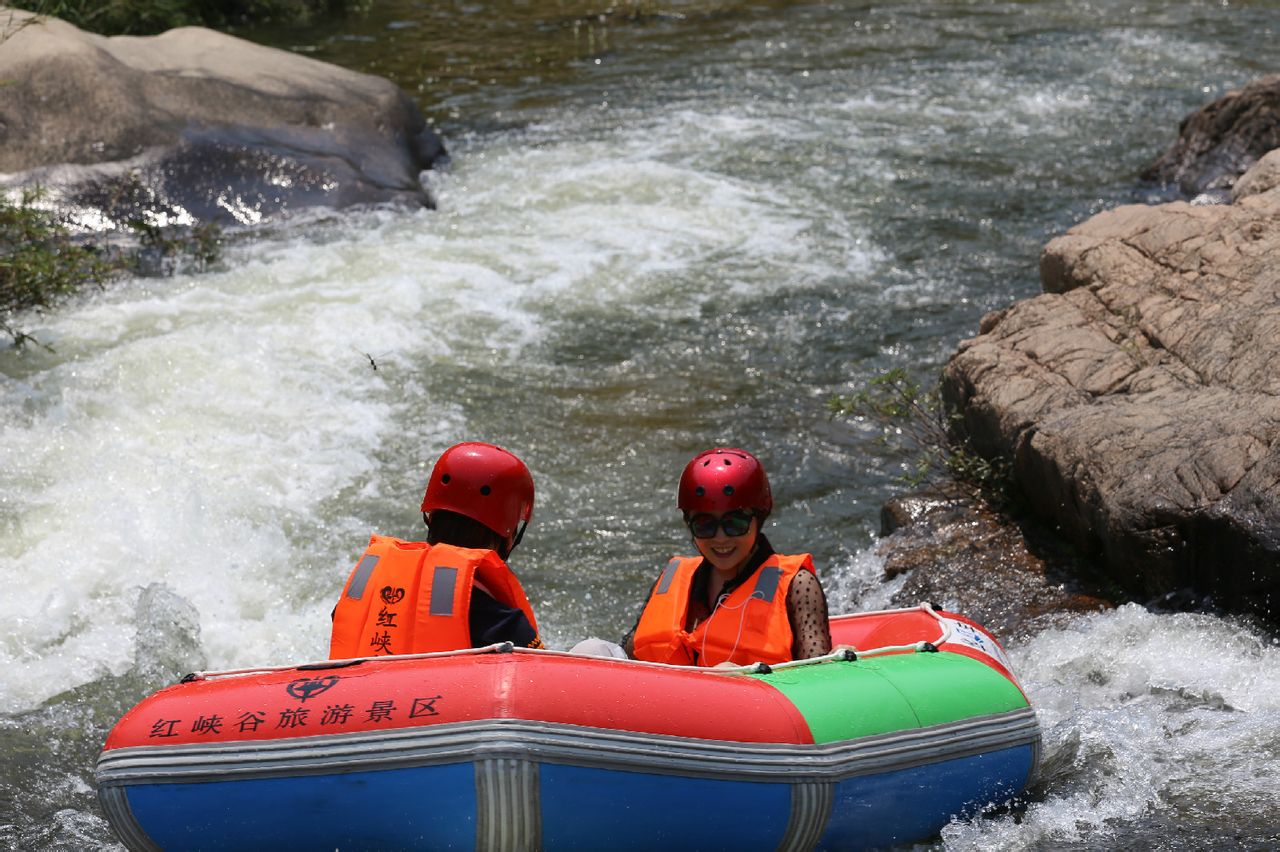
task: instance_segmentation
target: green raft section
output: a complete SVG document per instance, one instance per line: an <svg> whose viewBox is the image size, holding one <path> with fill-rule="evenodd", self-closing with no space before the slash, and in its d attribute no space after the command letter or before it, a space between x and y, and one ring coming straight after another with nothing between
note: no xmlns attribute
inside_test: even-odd
<svg viewBox="0 0 1280 852"><path fill-rule="evenodd" d="M780 691L804 716L816 745L903 730L909 730L1026 708L1029 704L1016 686L994 669L972 658L944 651L894 654L852 661L834 661L752 675Z"/></svg>

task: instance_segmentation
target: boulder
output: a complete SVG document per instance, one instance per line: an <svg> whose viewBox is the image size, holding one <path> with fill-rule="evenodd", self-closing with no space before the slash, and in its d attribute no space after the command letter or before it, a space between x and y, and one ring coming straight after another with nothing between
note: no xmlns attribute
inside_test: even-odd
<svg viewBox="0 0 1280 852"><path fill-rule="evenodd" d="M1259 79L1236 91L1232 91L1186 117L1180 126L1178 139L1141 175L1144 179L1175 186L1189 198L1208 193L1223 197L1238 177L1269 151L1280 147L1280 73Z"/></svg>
<svg viewBox="0 0 1280 852"><path fill-rule="evenodd" d="M1280 197L1272 154L1239 180L1235 204L1206 206L1177 202L1156 206L1132 205L1099 214L1048 243L1041 260L1043 294L983 318L977 337L962 342L944 370L942 391L979 453L1008 458L1033 512L1081 552L1099 560L1126 591L1137 596L1208 595L1215 605L1280 619L1280 260Z"/></svg>
<svg viewBox="0 0 1280 852"><path fill-rule="evenodd" d="M1266 154L1233 184L1231 198L1233 202L1250 195L1258 195L1280 186L1280 147Z"/></svg>
<svg viewBox="0 0 1280 852"><path fill-rule="evenodd" d="M101 231L140 215L155 225L193 224L256 225L298 209L400 201L419 206L432 203L418 176L445 152L412 100L391 82L201 28L180 28L153 37L101 37L52 18L33 19L28 13L3 9L0 14L0 110L0 183L9 188L38 184L45 187L53 204L73 214L73 224Z"/></svg>
<svg viewBox="0 0 1280 852"><path fill-rule="evenodd" d="M1046 530L1027 518L1016 522L959 490L913 494L891 500L882 510L882 537L876 551L884 559L885 579L907 575L890 602L896 606L913 606L923 601L969 616L993 631L1002 642L1019 641L1051 627L1062 627L1076 614L1111 609L1114 604L1102 578L1090 577L1091 567Z"/></svg>

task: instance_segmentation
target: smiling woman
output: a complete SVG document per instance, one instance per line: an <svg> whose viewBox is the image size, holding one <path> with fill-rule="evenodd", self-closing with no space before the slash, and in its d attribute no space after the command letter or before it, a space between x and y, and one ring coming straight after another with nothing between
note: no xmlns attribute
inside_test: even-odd
<svg viewBox="0 0 1280 852"><path fill-rule="evenodd" d="M810 555L786 556L777 554L760 528L774 507L766 470L752 454L736 448L715 448L698 454L686 465L679 484L678 503L701 558L672 559L655 582L639 620L623 644L628 653L636 659L686 665L711 666L783 662L825 655L831 648L827 604Z"/></svg>

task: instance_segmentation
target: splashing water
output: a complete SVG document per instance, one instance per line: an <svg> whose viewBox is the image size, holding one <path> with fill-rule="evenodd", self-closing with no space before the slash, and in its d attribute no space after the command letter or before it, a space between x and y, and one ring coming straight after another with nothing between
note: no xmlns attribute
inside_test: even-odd
<svg viewBox="0 0 1280 852"><path fill-rule="evenodd" d="M455 47L470 63L422 69L440 53L433 8L396 0L335 32L281 34L318 56L391 77L424 97L452 152L453 167L428 177L439 211L372 210L312 222L234 246L216 273L131 282L20 323L53 349L0 350L0 657L0 846L37 849L116 848L93 798L92 766L107 728L145 693L187 671L322 658L333 600L369 533L419 535L418 501L430 462L454 440L491 440L520 452L539 487L534 523L513 560L555 648L592 634L614 639L630 626L656 568L689 546L673 506L675 477L691 453L719 442L748 446L767 463L778 506L767 533L780 551L812 551L835 611L882 607L892 595L873 550L879 509L909 461L854 424L828 421L825 401L894 366L933 374L985 312L1038 291L1036 263L1043 242L1093 212L1142 197L1132 177L1170 141L1183 114L1254 75L1275 41L1275 14L1264 4L1090 2L672 5L659 14L610 19L610 33L558 53L542 42L573 27L503 26L530 13L517 3L460 24ZM949 826L935 845L959 849L1246 847L1278 841L1276 640L1243 621L1120 608L1008 648L1045 729L1043 774L1024 807Z"/></svg>

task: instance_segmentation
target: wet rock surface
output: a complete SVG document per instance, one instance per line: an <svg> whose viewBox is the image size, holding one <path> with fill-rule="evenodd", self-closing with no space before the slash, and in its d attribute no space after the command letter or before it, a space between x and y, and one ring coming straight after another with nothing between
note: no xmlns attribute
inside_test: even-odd
<svg viewBox="0 0 1280 852"><path fill-rule="evenodd" d="M1072 615L1111 608L1115 604L1099 578L1087 579L1093 568L1049 532L1028 521L1019 522L959 493L912 494L889 502L882 512L882 540L877 550L884 559L886 579L908 574L892 601L895 606L913 606L924 601L964 614L992 630L1002 641L1018 640L1066 622Z"/></svg>
<svg viewBox="0 0 1280 852"><path fill-rule="evenodd" d="M72 222L88 230L108 230L137 217L154 224L255 226L296 210L394 202L423 206L432 204L418 177L445 153L442 145L408 95L388 81L200 28L179 28L154 37L96 37L51 17L32 22L26 13L0 9L0 25L8 34L0 49L0 170L4 187L43 185L54 205L72 214Z"/></svg>
<svg viewBox="0 0 1280 852"><path fill-rule="evenodd" d="M1229 205L1132 205L1099 214L1049 243L1040 262L1044 294L984 317L977 337L962 342L943 373L943 397L959 412L978 452L1012 460L1014 475L1034 514L1086 558L1097 560L1126 592L1140 599L1162 596L1208 597L1214 606L1280 619L1280 207L1276 155L1263 157L1237 182L1236 202Z"/></svg>
<svg viewBox="0 0 1280 852"><path fill-rule="evenodd" d="M1238 177L1269 151L1280 147L1280 75L1271 75L1252 82L1238 91L1230 92L1186 117L1181 124L1177 141L1142 174L1143 179L1176 186L1188 198L1208 192L1230 190Z"/></svg>

